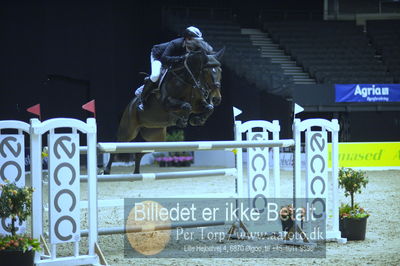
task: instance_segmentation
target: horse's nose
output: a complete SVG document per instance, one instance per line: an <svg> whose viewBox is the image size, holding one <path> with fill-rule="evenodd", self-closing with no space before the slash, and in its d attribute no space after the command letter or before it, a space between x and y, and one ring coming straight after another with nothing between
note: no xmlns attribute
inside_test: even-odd
<svg viewBox="0 0 400 266"><path fill-rule="evenodd" d="M221 102L221 97L213 97L212 100L213 105L218 106Z"/></svg>

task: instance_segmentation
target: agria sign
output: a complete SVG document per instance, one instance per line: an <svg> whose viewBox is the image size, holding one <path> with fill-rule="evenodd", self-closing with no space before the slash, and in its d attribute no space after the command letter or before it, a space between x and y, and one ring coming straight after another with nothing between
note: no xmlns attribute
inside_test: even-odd
<svg viewBox="0 0 400 266"><path fill-rule="evenodd" d="M400 84L336 84L335 86L336 102L396 102L400 101Z"/></svg>

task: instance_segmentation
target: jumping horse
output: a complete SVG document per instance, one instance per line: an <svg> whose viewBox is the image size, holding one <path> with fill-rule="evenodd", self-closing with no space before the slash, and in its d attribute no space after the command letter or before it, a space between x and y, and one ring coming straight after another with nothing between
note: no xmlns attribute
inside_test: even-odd
<svg viewBox="0 0 400 266"><path fill-rule="evenodd" d="M212 54L208 54L204 51L192 52L187 54L183 64L169 69L167 71L160 82L159 89L149 95L146 101L146 108L142 111L138 111L138 98L134 97L126 107L120 121L117 133L117 142L128 142L142 140L151 142L158 141L165 141L167 131L167 127L175 126L184 127L189 124L193 126L202 126L213 112L214 106L218 106L221 102L221 74L222 72L220 60L224 52L222 48L219 52ZM140 173L140 161L145 153L135 153L135 166L134 173ZM109 174L111 171L111 167L115 154L110 154L110 159L104 170L104 174Z"/></svg>

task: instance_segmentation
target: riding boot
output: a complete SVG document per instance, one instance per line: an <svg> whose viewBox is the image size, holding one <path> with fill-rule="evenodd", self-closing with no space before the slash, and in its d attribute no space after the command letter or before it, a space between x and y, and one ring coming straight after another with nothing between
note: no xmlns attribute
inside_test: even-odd
<svg viewBox="0 0 400 266"><path fill-rule="evenodd" d="M152 82L150 78L146 77L148 78L145 78L144 86L141 93L138 98L139 102L137 106L140 111L143 111L145 108L146 101L151 92L156 88L156 83Z"/></svg>

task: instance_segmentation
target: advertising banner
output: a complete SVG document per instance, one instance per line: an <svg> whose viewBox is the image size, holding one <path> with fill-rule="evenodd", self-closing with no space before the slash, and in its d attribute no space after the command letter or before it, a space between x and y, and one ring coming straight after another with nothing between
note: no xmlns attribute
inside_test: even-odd
<svg viewBox="0 0 400 266"><path fill-rule="evenodd" d="M338 102L396 102L400 102L400 84L335 84L335 101Z"/></svg>
<svg viewBox="0 0 400 266"><path fill-rule="evenodd" d="M339 167L363 168L392 169L400 168L400 142L370 142L366 143L358 142L352 143L339 143ZM329 155L329 167L331 167L331 159ZM329 143L328 148L330 152L331 146Z"/></svg>

